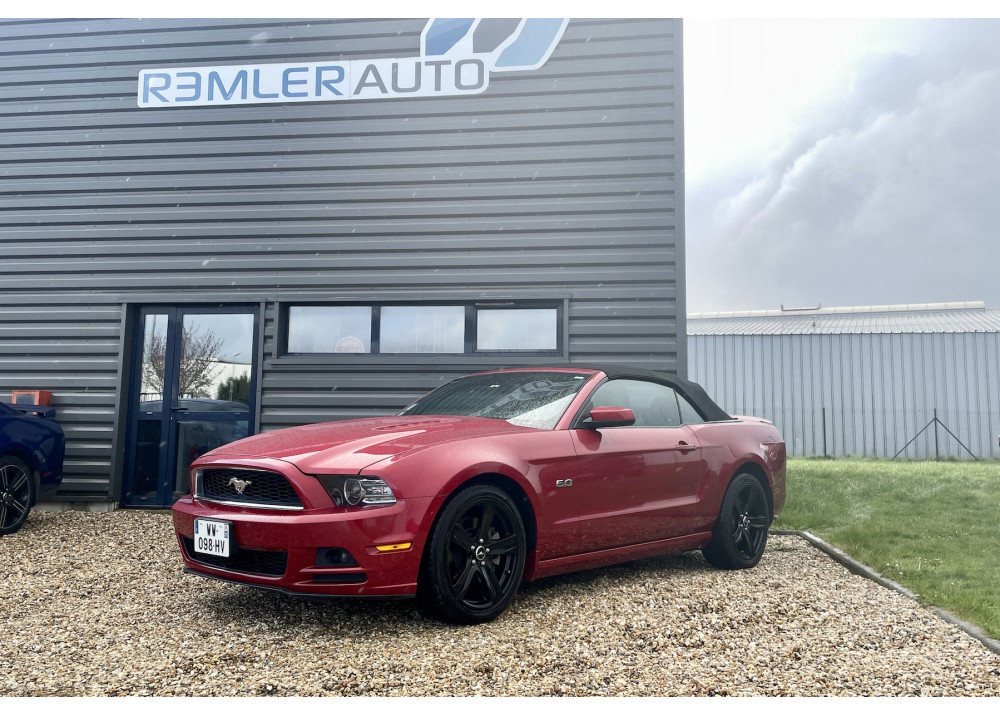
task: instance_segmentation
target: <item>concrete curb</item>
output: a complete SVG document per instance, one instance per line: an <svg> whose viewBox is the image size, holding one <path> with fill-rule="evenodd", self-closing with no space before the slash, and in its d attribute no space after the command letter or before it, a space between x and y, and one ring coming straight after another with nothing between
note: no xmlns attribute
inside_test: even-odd
<svg viewBox="0 0 1000 716"><path fill-rule="evenodd" d="M864 577L919 603L919 596L898 583L883 576L866 565L855 560L847 554L812 534L801 530L770 530L769 533L775 535L791 535L800 537L828 555L855 574ZM976 626L943 609L929 605L928 609L946 622L957 627L978 641L995 654L1000 655L1000 641L991 638Z"/></svg>

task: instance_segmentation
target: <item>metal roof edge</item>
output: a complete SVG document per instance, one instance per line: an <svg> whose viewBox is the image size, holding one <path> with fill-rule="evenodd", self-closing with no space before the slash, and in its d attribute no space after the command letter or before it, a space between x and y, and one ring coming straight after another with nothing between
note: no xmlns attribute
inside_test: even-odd
<svg viewBox="0 0 1000 716"><path fill-rule="evenodd" d="M964 310L988 310L984 301L961 301L952 302L905 304L895 304L864 306L832 307L824 308L820 305L810 308L802 308L729 311L690 313L686 316L688 320L731 318L746 318L854 314L901 312L930 312Z"/></svg>

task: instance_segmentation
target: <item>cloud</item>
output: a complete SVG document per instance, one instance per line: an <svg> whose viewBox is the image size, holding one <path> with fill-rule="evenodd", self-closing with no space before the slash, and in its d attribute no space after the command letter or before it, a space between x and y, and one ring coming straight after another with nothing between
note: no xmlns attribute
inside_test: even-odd
<svg viewBox="0 0 1000 716"><path fill-rule="evenodd" d="M795 129L778 146L752 163L730 167L687 189L688 310L701 311L816 305L828 306L978 300L1000 307L1000 46L995 42L1000 26L996 21L934 21L919 25L919 52L871 54L862 61L840 91L798 115Z"/></svg>

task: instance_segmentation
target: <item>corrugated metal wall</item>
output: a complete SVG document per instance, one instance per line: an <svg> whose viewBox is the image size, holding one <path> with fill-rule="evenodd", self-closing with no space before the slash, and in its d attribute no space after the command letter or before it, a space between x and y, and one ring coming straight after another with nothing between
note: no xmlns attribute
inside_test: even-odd
<svg viewBox="0 0 1000 716"><path fill-rule="evenodd" d="M266 304L261 429L392 410L449 376L493 365L482 358L295 360L277 355L278 302L303 300L455 300L539 298L566 300L568 359L610 360L684 372L682 121L680 21L667 20L574 20L542 69L494 75L487 92L474 96L368 101L145 109L136 105L137 74L143 68L416 56L425 20L412 20L52 20L0 22L0 400L17 388L49 389L69 438L64 494L118 497L108 477L120 421L125 307L148 303L234 301Z"/></svg>
<svg viewBox="0 0 1000 716"><path fill-rule="evenodd" d="M971 458L962 443L978 458L1000 458L997 437L1000 432L1000 333L970 333L778 335L689 335L689 372L730 414L755 415L773 420L785 436L789 454L799 456L823 455L891 458L917 436L900 458ZM928 426L936 415L941 424Z"/></svg>

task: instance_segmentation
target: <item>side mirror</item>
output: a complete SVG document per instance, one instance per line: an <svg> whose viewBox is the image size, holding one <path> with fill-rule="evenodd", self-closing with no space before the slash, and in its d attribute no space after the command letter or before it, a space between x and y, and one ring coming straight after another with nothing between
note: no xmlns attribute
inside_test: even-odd
<svg viewBox="0 0 1000 716"><path fill-rule="evenodd" d="M633 410L627 408L615 407L597 407L592 409L588 417L580 423L581 428L595 429L630 426L636 422L636 418Z"/></svg>

